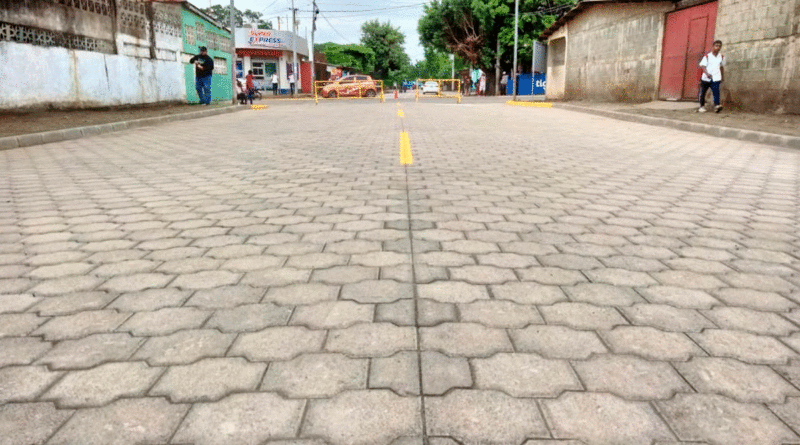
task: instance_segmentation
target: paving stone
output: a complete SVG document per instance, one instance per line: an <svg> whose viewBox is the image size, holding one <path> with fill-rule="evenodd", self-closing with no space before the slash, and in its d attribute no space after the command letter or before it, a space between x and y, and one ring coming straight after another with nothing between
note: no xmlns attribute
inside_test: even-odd
<svg viewBox="0 0 800 445"><path fill-rule="evenodd" d="M120 313L115 310L100 310L96 311L90 311L80 312L73 315L54 317L33 332L32 335L42 335L48 340L61 340L81 338L91 334L109 332L114 330L131 316L127 313Z"/></svg>
<svg viewBox="0 0 800 445"><path fill-rule="evenodd" d="M291 284L307 282L311 274L311 270L304 270L285 267L280 268L271 268L254 271L246 273L241 280L240 284L263 287L270 286L285 286Z"/></svg>
<svg viewBox="0 0 800 445"><path fill-rule="evenodd" d="M702 290L726 287L725 283L721 281L713 275L696 273L697 272L669 270L670 271L655 272L651 275L661 283L667 286L673 286L694 289L698 289Z"/></svg>
<svg viewBox="0 0 800 445"><path fill-rule="evenodd" d="M106 306L118 296L107 292L80 292L59 296L47 297L30 310L44 316L60 315L64 315L86 310L101 309Z"/></svg>
<svg viewBox="0 0 800 445"><path fill-rule="evenodd" d="M591 257L582 256L570 254L550 254L548 255L538 256L537 258L542 265L549 267L553 267L572 270L585 270L603 267L603 264Z"/></svg>
<svg viewBox="0 0 800 445"><path fill-rule="evenodd" d="M517 277L512 270L489 266L461 266L463 267L450 268L451 279L456 280L465 281L474 284L501 284L507 282L512 282L517 281Z"/></svg>
<svg viewBox="0 0 800 445"><path fill-rule="evenodd" d="M449 436L466 445L480 445L492 443L518 444L530 437L546 437L550 435L534 400L514 398L497 391L471 390L456 389L441 397L426 397L425 404L427 431L431 436Z"/></svg>
<svg viewBox="0 0 800 445"><path fill-rule="evenodd" d="M515 397L555 397L566 390L582 390L581 384L567 361L545 359L533 354L515 353L500 353L486 359L476 359L472 360L475 376L475 384L477 388L484 389L498 390Z"/></svg>
<svg viewBox="0 0 800 445"><path fill-rule="evenodd" d="M287 267L291 267L299 269L323 269L335 266L343 266L347 264L348 260L347 256L330 253L309 253L307 254L290 256L286 264Z"/></svg>
<svg viewBox="0 0 800 445"><path fill-rule="evenodd" d="M213 330L183 330L167 336L149 338L145 344L139 349L132 358L136 360L145 360L152 366L183 364L189 364L201 358L223 356L235 338L235 334L226 334Z"/></svg>
<svg viewBox="0 0 800 445"><path fill-rule="evenodd" d="M578 329L593 330L600 329L607 330L611 329L615 326L628 324L616 309L609 307L596 306L585 303L562 302L549 306L540 306L539 309L546 322L549 324L566 325Z"/></svg>
<svg viewBox="0 0 800 445"><path fill-rule="evenodd" d="M444 322L457 320L456 306L454 304L438 303L440 302L424 299L419 299L417 302L417 324L420 326L434 326Z"/></svg>
<svg viewBox="0 0 800 445"><path fill-rule="evenodd" d="M415 304L414 300L405 299L407 300L399 300L393 303L379 304L375 306L375 322L388 322L400 326L414 326L416 322Z"/></svg>
<svg viewBox="0 0 800 445"><path fill-rule="evenodd" d="M120 361L128 359L139 347L145 340L132 337L127 333L109 333L107 334L94 334L78 340L67 340L59 342L36 362L39 364L46 364L52 369L87 369L108 361Z"/></svg>
<svg viewBox="0 0 800 445"><path fill-rule="evenodd" d="M300 434L301 437L321 437L332 445L370 445L378 443L387 443L402 436L414 436L422 434L420 402L418 398L400 397L387 390L364 390L362 391L347 391L329 399L319 399L310 401Z"/></svg>
<svg viewBox="0 0 800 445"><path fill-rule="evenodd" d="M486 254L500 251L500 249L496 243L474 240L458 240L454 241L448 241L442 242L442 251L450 251L469 255Z"/></svg>
<svg viewBox="0 0 800 445"><path fill-rule="evenodd" d="M311 276L311 282L321 282L331 284L344 284L355 283L368 280L377 280L379 269L377 268L358 266L336 266L326 269L318 270L314 270Z"/></svg>
<svg viewBox="0 0 800 445"><path fill-rule="evenodd" d="M494 298L502 300L510 300L522 304L550 305L560 301L566 301L567 298L563 291L557 286L548 286L531 283L519 282L517 283L508 283L500 285L492 285L489 287Z"/></svg>
<svg viewBox="0 0 800 445"><path fill-rule="evenodd" d="M653 286L648 288L639 289L639 291L646 299L652 303L674 306L681 308L696 309L708 309L721 303L705 291L699 290L668 286Z"/></svg>
<svg viewBox="0 0 800 445"><path fill-rule="evenodd" d="M47 321L47 318L40 317L32 313L25 313L21 314L0 314L0 337L25 336L29 334L38 327Z"/></svg>
<svg viewBox="0 0 800 445"><path fill-rule="evenodd" d="M409 255L393 252L369 252L371 253L355 254L350 258L350 264L372 267L385 267L394 266L402 264L410 264L411 259Z"/></svg>
<svg viewBox="0 0 800 445"><path fill-rule="evenodd" d="M174 403L213 401L219 400L232 392L254 390L262 377L266 368L266 364L260 363L249 363L241 357L227 357L225 358L212 358L204 359L190 365L170 367L150 391L149 395L166 396Z"/></svg>
<svg viewBox="0 0 800 445"><path fill-rule="evenodd" d="M355 357L387 357L403 350L412 350L416 348L416 333L414 328L408 327L400 327L387 323L374 323L370 324L359 324L343 329L331 330L328 335L325 347L325 351L340 352Z"/></svg>
<svg viewBox="0 0 800 445"><path fill-rule="evenodd" d="M550 245L537 243L538 242L508 242L499 244L503 252L508 252L523 255L544 255L559 252L556 248ZM492 250L488 252L463 252L466 253L488 253L497 250ZM575 241L571 239L568 241Z"/></svg>
<svg viewBox="0 0 800 445"><path fill-rule="evenodd" d="M800 398L792 397L787 399L786 403L780 404L770 405L769 408L782 420L791 428L795 431L800 430Z"/></svg>
<svg viewBox="0 0 800 445"><path fill-rule="evenodd" d="M437 350L449 355L476 357L487 357L499 352L512 352L512 346L505 330L488 328L476 323L444 323L434 327L428 327L420 328L420 345L423 350Z"/></svg>
<svg viewBox="0 0 800 445"><path fill-rule="evenodd" d="M669 399L677 392L692 392L692 388L688 385L683 380L668 363L650 361L631 356L611 354L596 355L585 361L577 361L572 364L585 386L587 391L611 393L627 400L641 400L645 401L663 399Z"/></svg>
<svg viewBox="0 0 800 445"><path fill-rule="evenodd" d="M788 293L797 289L789 282L779 277L759 274L732 273L728 274L720 275L720 278L734 288L747 288L767 292ZM726 287L723 284L716 287Z"/></svg>
<svg viewBox="0 0 800 445"><path fill-rule="evenodd" d="M728 307L717 307L707 311L703 311L704 315L714 322L719 327L725 329L749 331L758 334L781 336L787 336L800 330L800 328L774 313L756 311L744 308Z"/></svg>
<svg viewBox="0 0 800 445"><path fill-rule="evenodd" d="M619 256L610 256L605 258L601 258L601 262L607 267L642 272L653 272L667 269L667 265L656 259L646 258L635 256L630 256L623 255Z"/></svg>
<svg viewBox="0 0 800 445"><path fill-rule="evenodd" d="M676 368L699 393L716 393L744 403L783 403L786 397L800 395L800 391L792 386L767 366L746 364L733 359L710 357L695 357L690 362L676 364Z"/></svg>
<svg viewBox="0 0 800 445"><path fill-rule="evenodd" d="M475 264L475 260L469 255L453 252L432 251L416 255L415 259L418 263L441 267L454 267Z"/></svg>
<svg viewBox="0 0 800 445"><path fill-rule="evenodd" d="M173 288L166 288L164 289L152 289L139 292L127 293L121 295L108 305L108 309L116 309L122 312L136 312L156 310L165 307L175 307L179 306L188 299L191 293L187 291L183 291Z"/></svg>
<svg viewBox="0 0 800 445"><path fill-rule="evenodd" d="M216 328L224 332L251 332L258 331L270 326L279 326L287 324L292 312L292 308L286 307L280 307L270 303L265 304L246 304L233 308L217 310L204 326L208 328Z"/></svg>
<svg viewBox="0 0 800 445"><path fill-rule="evenodd" d="M22 312L39 302L42 301L42 297L35 297L29 294L7 294L3 295L0 295L0 313L11 313Z"/></svg>
<svg viewBox="0 0 800 445"><path fill-rule="evenodd" d="M571 300L589 303L601 306L630 306L635 303L645 301L632 289L627 287L593 283L582 283L575 286L564 288L565 293L569 296Z"/></svg>
<svg viewBox="0 0 800 445"><path fill-rule="evenodd" d="M331 243L325 245L325 251L338 254L349 255L359 254L371 252L380 251L382 245L377 241L370 241L359 239L357 240L347 240Z"/></svg>
<svg viewBox="0 0 800 445"><path fill-rule="evenodd" d="M734 358L747 363L758 364L785 364L787 360L796 358L797 354L772 337L762 336L738 331L715 329L707 329L700 333L690 335L710 356Z"/></svg>
<svg viewBox="0 0 800 445"><path fill-rule="evenodd" d="M158 261L169 261L201 256L207 249L196 247L174 247L169 249L157 250L152 252L147 255L147 258ZM96 256L101 254L95 254L87 260L91 261ZM107 262L105 261L97 261L100 262Z"/></svg>
<svg viewBox="0 0 800 445"><path fill-rule="evenodd" d="M375 311L373 305L358 304L351 301L332 301L312 305L297 307L295 310L290 324L295 325L303 325L313 329L326 329L345 328L358 323L368 323L372 321Z"/></svg>
<svg viewBox="0 0 800 445"><path fill-rule="evenodd" d="M469 365L467 359L458 357L449 357L436 351L422 351L421 356L422 362L421 371L424 394L429 395L441 395L453 388L467 388L471 387L473 383Z"/></svg>
<svg viewBox="0 0 800 445"><path fill-rule="evenodd" d="M74 410L57 410L52 403L26 403L24 404L6 404L0 405L0 445L42 444L65 422L73 415Z"/></svg>
<svg viewBox="0 0 800 445"><path fill-rule="evenodd" d="M592 282L603 283L614 286L650 286L658 283L646 273L627 270L623 269L605 268L601 269L589 270L584 272Z"/></svg>
<svg viewBox="0 0 800 445"><path fill-rule="evenodd" d="M69 277L54 279L41 282L37 285L31 288L29 292L36 296L50 296L66 294L92 290L104 281L100 278L89 276L72 276ZM19 287L18 290L12 289L8 292L4 292L2 284L0 282L0 292L13 293L21 292L27 289L29 285Z"/></svg>
<svg viewBox="0 0 800 445"><path fill-rule="evenodd" d="M241 279L242 275L237 273L233 273L228 271L216 270L210 270L190 274L178 275L171 284L172 287L177 287L183 289L211 289L235 284Z"/></svg>
<svg viewBox="0 0 800 445"><path fill-rule="evenodd" d="M176 259L165 262L158 267L158 272L175 275L190 274L202 271L210 271L218 268L221 263L221 261L205 257L192 257L190 258Z"/></svg>
<svg viewBox="0 0 800 445"><path fill-rule="evenodd" d="M653 360L687 361L691 356L706 355L689 337L682 333L661 331L651 327L629 326L621 326L600 335L607 341L614 352L621 354L631 354Z"/></svg>
<svg viewBox="0 0 800 445"><path fill-rule="evenodd" d="M229 356L243 356L252 361L270 361L289 360L304 353L321 352L326 335L326 331L313 331L301 326L289 326L287 327L270 327L257 332L241 334L228 353Z"/></svg>
<svg viewBox="0 0 800 445"><path fill-rule="evenodd" d="M10 402L15 402L32 401L54 382L65 373L61 372L51 372L44 366L12 366L0 369L0 404L4 404Z"/></svg>
<svg viewBox="0 0 800 445"><path fill-rule="evenodd" d="M419 370L416 352L400 352L390 357L380 358L373 358L369 367L369 382L368 387L371 389L389 389L401 396L412 396L420 394L419 381Z"/></svg>
<svg viewBox="0 0 800 445"><path fill-rule="evenodd" d="M101 265L91 272L93 275L102 276L111 276L133 274L149 272L155 269L159 264L155 261L136 259Z"/></svg>
<svg viewBox="0 0 800 445"><path fill-rule="evenodd" d="M530 324L543 324L544 322L535 307L531 306L521 305L508 301L483 300L467 304L459 304L458 309L461 316L461 321L480 323L486 326L493 327L520 328L524 327Z"/></svg>
<svg viewBox="0 0 800 445"><path fill-rule="evenodd" d="M716 325L695 310L677 308L667 305L642 303L626 308L621 309L625 316L633 325L650 326L664 331L687 332L699 332L706 328L712 328Z"/></svg>
<svg viewBox="0 0 800 445"><path fill-rule="evenodd" d="M95 267L94 265L87 263L76 262L74 263L63 263L55 265L42 266L35 269L28 274L29 277L37 280L59 278L75 275L84 275Z"/></svg>
<svg viewBox="0 0 800 445"><path fill-rule="evenodd" d="M200 328L203 324L212 314L208 311L204 311L191 307L165 308L150 312L140 312L136 313L118 328L119 331L126 331L131 333L136 336L148 336L167 335L180 330L184 330Z"/></svg>
<svg viewBox="0 0 800 445"><path fill-rule="evenodd" d="M548 358L581 359L585 359L594 353L603 353L608 351L595 333L575 330L561 326L533 326L522 329L513 329L508 332L518 352L534 352Z"/></svg>
<svg viewBox="0 0 800 445"><path fill-rule="evenodd" d="M339 286L330 286L319 283L309 283L307 284L296 284L283 287L274 287L269 290L263 300L265 302L273 302L282 305L304 305L336 300L339 293Z"/></svg>
<svg viewBox="0 0 800 445"><path fill-rule="evenodd" d="M765 292L748 289L728 288L724 288L712 291L714 296L728 305L746 307L757 310L766 311L786 311L798 307L796 303L773 292Z"/></svg>
<svg viewBox="0 0 800 445"><path fill-rule="evenodd" d="M586 277L580 272L551 267L541 267L535 266L533 267L519 270L518 273L522 281L530 281L546 285L573 285L582 282L588 281Z"/></svg>
<svg viewBox="0 0 800 445"><path fill-rule="evenodd" d="M368 359L352 359L339 354L305 354L288 361L271 363L260 387L261 391L275 391L289 398L311 398L332 397L343 391L362 389L367 388L367 375Z"/></svg>
<svg viewBox="0 0 800 445"><path fill-rule="evenodd" d="M701 394L678 394L673 400L656 403L659 410L680 439L690 441L706 441L710 443L745 443L755 445L795 442L799 439L790 429L762 405L739 403L719 395Z"/></svg>
<svg viewBox="0 0 800 445"><path fill-rule="evenodd" d="M272 393L252 393L250 394L233 394L216 403L200 403L193 405L172 439L173 443L190 443L200 445L221 445L237 443L260 444L271 438L279 438L294 437L300 424L305 402L300 400L286 400Z"/></svg>
<svg viewBox="0 0 800 445"><path fill-rule="evenodd" d="M242 285L236 286L225 286L213 289L204 289L196 291L188 301L183 305L188 306L196 306L203 309L224 308L231 308L246 304L258 303L265 294L265 289Z"/></svg>
<svg viewBox="0 0 800 445"><path fill-rule="evenodd" d="M130 362L126 363L107 363L92 369L70 372L43 395L41 400L56 400L59 406L70 407L101 406L113 401L121 397L143 395L155 382L164 370L157 368L152 368L143 362Z"/></svg>
<svg viewBox="0 0 800 445"><path fill-rule="evenodd" d="M153 288L163 288L174 279L174 276L155 273L148 273L144 274L136 274L123 276L119 276L112 278L103 284L102 288L110 291L123 293L128 292L135 292Z"/></svg>
<svg viewBox="0 0 800 445"><path fill-rule="evenodd" d="M578 439L588 444L637 444L648 445L657 440L669 440L673 438L669 429L646 402L626 401L611 394L566 392L554 400L543 400L542 405L544 415L548 420L554 437L563 438Z"/></svg>
<svg viewBox="0 0 800 445"><path fill-rule="evenodd" d="M451 281L442 281L429 284L421 284L417 286L419 297L437 301L444 303L467 303L483 299L489 299L489 295L485 286Z"/></svg>

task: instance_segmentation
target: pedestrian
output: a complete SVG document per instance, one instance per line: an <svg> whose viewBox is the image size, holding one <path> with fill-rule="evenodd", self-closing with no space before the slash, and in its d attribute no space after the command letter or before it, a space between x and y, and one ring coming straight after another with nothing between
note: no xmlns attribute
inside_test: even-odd
<svg viewBox="0 0 800 445"><path fill-rule="evenodd" d="M705 103L705 99L708 89L712 91L715 107L714 112L719 113L722 109L720 95L720 86L724 77L724 70L725 62L724 57L721 53L722 43L719 39L713 42L712 51L705 55L701 60L699 64L703 74L702 74L700 86L699 105L698 112L706 112Z"/></svg>
<svg viewBox="0 0 800 445"><path fill-rule="evenodd" d="M273 73L271 77L271 79L273 95L274 96L278 94L278 77L277 73Z"/></svg>
<svg viewBox="0 0 800 445"><path fill-rule="evenodd" d="M289 74L288 79L289 82L291 95L294 96L295 92L295 77L293 72Z"/></svg>
<svg viewBox="0 0 800 445"><path fill-rule="evenodd" d="M248 73L246 79L246 84L247 98L252 106L253 100L255 92L254 78L252 70L248 70Z"/></svg>
<svg viewBox="0 0 800 445"><path fill-rule="evenodd" d="M188 62L195 65L195 76L197 93L201 104L206 105L210 105L211 97L211 81L214 67L214 63L212 58L208 56L206 47L202 45L199 49L200 54L193 56Z"/></svg>
<svg viewBox="0 0 800 445"><path fill-rule="evenodd" d="M482 74L479 81L478 91L478 95L481 96L485 96L486 86L486 75Z"/></svg>
<svg viewBox="0 0 800 445"><path fill-rule="evenodd" d="M237 78L236 83L237 83L236 87L237 91L237 98L239 101L239 103L243 105L247 103L247 96L245 87L242 81L242 79Z"/></svg>
<svg viewBox="0 0 800 445"><path fill-rule="evenodd" d="M508 81L509 79L508 73L504 71L502 75L500 83L501 87L501 91L500 95L506 95Z"/></svg>

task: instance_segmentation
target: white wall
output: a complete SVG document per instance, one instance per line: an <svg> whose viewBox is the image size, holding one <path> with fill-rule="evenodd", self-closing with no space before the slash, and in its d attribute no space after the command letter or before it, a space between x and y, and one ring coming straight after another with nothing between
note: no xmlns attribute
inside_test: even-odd
<svg viewBox="0 0 800 445"><path fill-rule="evenodd" d="M48 47L0 41L0 80L0 109L11 109L51 105L66 108L139 104L167 101L186 101L184 69L179 60L158 60L67 49L59 47Z"/></svg>

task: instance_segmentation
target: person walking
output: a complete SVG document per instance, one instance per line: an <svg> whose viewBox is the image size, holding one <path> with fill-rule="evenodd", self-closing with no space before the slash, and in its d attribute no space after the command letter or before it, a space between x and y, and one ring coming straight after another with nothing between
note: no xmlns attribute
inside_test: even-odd
<svg viewBox="0 0 800 445"><path fill-rule="evenodd" d="M715 106L714 111L718 114L722 109L720 95L720 87L724 77L724 70L725 62L724 57L721 53L722 43L719 39L713 43L712 51L705 55L700 61L699 66L703 73L701 79L698 112L706 112L705 103L705 99L708 89L711 89Z"/></svg>
<svg viewBox="0 0 800 445"><path fill-rule="evenodd" d="M487 79L485 74L482 74L479 81L478 94L480 96L485 96L486 88L486 81Z"/></svg>
<svg viewBox="0 0 800 445"><path fill-rule="evenodd" d="M290 89L291 95L294 96L295 94L295 77L293 72L289 74L288 78Z"/></svg>
<svg viewBox="0 0 800 445"><path fill-rule="evenodd" d="M273 73L271 77L271 79L273 95L274 96L278 94L278 77L277 73Z"/></svg>
<svg viewBox="0 0 800 445"><path fill-rule="evenodd" d="M509 79L507 72L503 72L500 83L501 87L501 90L500 95L506 95L508 81Z"/></svg>
<svg viewBox="0 0 800 445"><path fill-rule="evenodd" d="M255 90L253 71L248 69L248 73L246 79L246 84L247 98L252 106L253 102Z"/></svg>
<svg viewBox="0 0 800 445"><path fill-rule="evenodd" d="M188 62L195 65L195 70L196 90L201 104L206 105L210 105L211 97L211 81L214 67L214 63L212 58L208 56L206 47L202 45L199 49L200 54L193 56Z"/></svg>

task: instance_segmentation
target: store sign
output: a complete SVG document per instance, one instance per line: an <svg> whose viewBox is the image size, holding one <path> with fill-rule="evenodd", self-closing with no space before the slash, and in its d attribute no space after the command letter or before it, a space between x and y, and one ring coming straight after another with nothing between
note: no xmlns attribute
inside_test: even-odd
<svg viewBox="0 0 800 445"><path fill-rule="evenodd" d="M254 29L249 31L248 42L250 46L255 46L271 48L280 48L284 47L284 38L275 36L271 30L260 30Z"/></svg>

